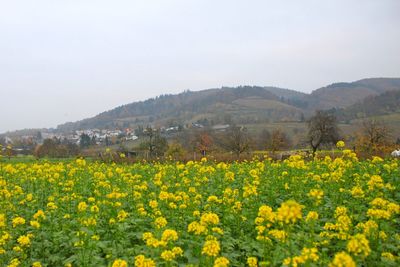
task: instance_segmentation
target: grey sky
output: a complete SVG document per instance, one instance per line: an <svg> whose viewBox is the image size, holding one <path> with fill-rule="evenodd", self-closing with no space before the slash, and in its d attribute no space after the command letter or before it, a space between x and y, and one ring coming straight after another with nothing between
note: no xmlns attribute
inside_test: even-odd
<svg viewBox="0 0 400 267"><path fill-rule="evenodd" d="M314 89L335 82L356 80L368 77L400 77L400 0L317 0L313 1L285 0L278 1L192 0L127 1L77 0L25 0L0 0L0 132L22 128L53 127L63 122L79 120L120 105L166 93L178 93L186 89L195 90L225 86L250 85L271 85L309 92Z"/></svg>

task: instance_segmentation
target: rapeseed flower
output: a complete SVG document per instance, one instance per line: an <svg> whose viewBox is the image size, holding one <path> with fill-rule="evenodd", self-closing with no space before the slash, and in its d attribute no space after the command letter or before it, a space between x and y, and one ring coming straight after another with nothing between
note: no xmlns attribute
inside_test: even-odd
<svg viewBox="0 0 400 267"><path fill-rule="evenodd" d="M248 257L247 260L247 265L250 267L257 267L258 265L258 261L256 257Z"/></svg>
<svg viewBox="0 0 400 267"><path fill-rule="evenodd" d="M190 233L192 232L197 235L200 235L204 233L207 233L208 231L205 225L202 224L196 221L194 221L188 225L188 232Z"/></svg>
<svg viewBox="0 0 400 267"><path fill-rule="evenodd" d="M157 218L156 218L154 222L157 228L159 228L159 229L164 227L166 226L168 222L167 221L164 217L159 217Z"/></svg>
<svg viewBox="0 0 400 267"><path fill-rule="evenodd" d="M87 202L80 202L78 205L78 210L79 212L83 212L86 211L86 210L88 206L86 203Z"/></svg>
<svg viewBox="0 0 400 267"><path fill-rule="evenodd" d="M124 221L128 216L128 213L123 210L122 210L118 212L117 218L119 222L120 222Z"/></svg>
<svg viewBox="0 0 400 267"><path fill-rule="evenodd" d="M175 257L179 256L183 256L183 251L181 247L173 247L172 252L174 253Z"/></svg>
<svg viewBox="0 0 400 267"><path fill-rule="evenodd" d="M154 261L152 259L148 258L147 258L143 255L139 255L135 257L134 260L135 267L155 267L156 265Z"/></svg>
<svg viewBox="0 0 400 267"><path fill-rule="evenodd" d="M165 260L166 261L171 261L175 259L175 253L174 255L173 251L169 250L164 250L161 254L161 258Z"/></svg>
<svg viewBox="0 0 400 267"><path fill-rule="evenodd" d="M345 142L343 141L339 141L336 143L336 147L338 148L342 148L345 147Z"/></svg>
<svg viewBox="0 0 400 267"><path fill-rule="evenodd" d="M383 252L381 253L381 257L382 257L390 261L395 261L396 259L396 255L395 257L392 253L388 252Z"/></svg>
<svg viewBox="0 0 400 267"><path fill-rule="evenodd" d="M40 228L40 223L37 221L30 221L30 225L35 228L37 229Z"/></svg>
<svg viewBox="0 0 400 267"><path fill-rule="evenodd" d="M18 217L13 218L12 223L12 225L14 228L18 226L19 225L24 225L25 223L25 219L21 217L18 216Z"/></svg>
<svg viewBox="0 0 400 267"><path fill-rule="evenodd" d="M319 216L319 214L318 213L314 211L311 211L307 214L306 219L307 222L312 221L318 220Z"/></svg>
<svg viewBox="0 0 400 267"><path fill-rule="evenodd" d="M6 219L5 214L0 214L0 228L2 228L6 227Z"/></svg>
<svg viewBox="0 0 400 267"><path fill-rule="evenodd" d="M31 243L30 237L31 239L32 235L30 234L26 235L23 235L19 237L18 237L17 241L21 246L25 247L29 247Z"/></svg>
<svg viewBox="0 0 400 267"><path fill-rule="evenodd" d="M370 254L371 250L370 248L368 239L366 238L364 234L357 234L354 236L349 240L347 244L347 248L348 252L352 253L356 255L360 255L367 256Z"/></svg>
<svg viewBox="0 0 400 267"><path fill-rule="evenodd" d="M276 216L277 220L286 224L295 223L299 220L302 219L302 210L304 206L300 204L293 200L289 200L285 202L280 205L282 206L277 209Z"/></svg>
<svg viewBox="0 0 400 267"><path fill-rule="evenodd" d="M336 254L335 254L334 258L330 264L329 263L329 267L356 267L356 264L350 255L349 255L345 252L340 252Z"/></svg>
<svg viewBox="0 0 400 267"><path fill-rule="evenodd" d="M202 215L200 221L201 224L206 226L207 225L217 225L219 222L219 218L217 214L210 212L209 212Z"/></svg>
<svg viewBox="0 0 400 267"><path fill-rule="evenodd" d="M121 259L117 259L113 262L112 267L127 267L128 265L126 261Z"/></svg>
<svg viewBox="0 0 400 267"><path fill-rule="evenodd" d="M281 242L284 242L285 241L287 237L287 233L283 230L279 230L276 229L268 231L268 234Z"/></svg>
<svg viewBox="0 0 400 267"><path fill-rule="evenodd" d="M311 189L309 193L308 192L308 196L314 199L317 205L320 204L321 201L324 195L324 192L322 190L318 189Z"/></svg>
<svg viewBox="0 0 400 267"><path fill-rule="evenodd" d="M214 263L214 267L225 267L229 266L229 262L230 263L228 259L225 257L219 257L215 259Z"/></svg>
<svg viewBox="0 0 400 267"><path fill-rule="evenodd" d="M262 219L261 222L262 224L262 221L266 220L270 222L274 222L276 217L275 213L273 212L272 208L266 205L264 205L260 207L258 213L258 217Z"/></svg>
<svg viewBox="0 0 400 267"><path fill-rule="evenodd" d="M172 241L176 241L178 239L178 235L176 231L171 229L166 229L162 234L161 240L167 242Z"/></svg>
<svg viewBox="0 0 400 267"><path fill-rule="evenodd" d="M350 192L351 192L352 196L356 198L362 198L366 195L365 194L361 187L360 186L356 186L352 188Z"/></svg>
<svg viewBox="0 0 400 267"><path fill-rule="evenodd" d="M22 263L18 260L20 259L15 258L11 260L11 261L7 267L17 267Z"/></svg>
<svg viewBox="0 0 400 267"><path fill-rule="evenodd" d="M204 244L202 250L202 254L209 255L207 256L212 256L216 257L219 254L220 250L220 245L218 241L216 240L207 240Z"/></svg>

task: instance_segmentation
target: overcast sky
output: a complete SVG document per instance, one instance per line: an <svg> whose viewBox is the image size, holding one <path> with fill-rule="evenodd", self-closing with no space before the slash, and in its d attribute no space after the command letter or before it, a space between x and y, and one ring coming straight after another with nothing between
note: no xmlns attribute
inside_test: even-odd
<svg viewBox="0 0 400 267"><path fill-rule="evenodd" d="M93 0L25 0L0 0L0 132L24 128L54 127L61 123L83 119L120 105L167 93L178 93L187 89L196 90L226 86L251 85L270 85L308 92L331 83L343 81L349 82L368 77L400 77L400 0L394 0L279 0L273 1L257 0L140 0L113 1Z"/></svg>

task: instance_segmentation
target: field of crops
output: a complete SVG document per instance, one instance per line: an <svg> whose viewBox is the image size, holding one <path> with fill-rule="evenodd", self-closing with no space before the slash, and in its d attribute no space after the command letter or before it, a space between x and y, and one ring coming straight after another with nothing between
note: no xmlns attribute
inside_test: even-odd
<svg viewBox="0 0 400 267"><path fill-rule="evenodd" d="M201 162L116 164L86 161L82 159L59 162L8 163L4 158L0 164L0 266L215 266L400 266L400 222L399 189L400 173L398 160L384 160L377 158L360 162L349 150L344 150L342 158L305 161L298 155L282 162L274 162L267 159L231 164L208 162L205 158Z"/></svg>

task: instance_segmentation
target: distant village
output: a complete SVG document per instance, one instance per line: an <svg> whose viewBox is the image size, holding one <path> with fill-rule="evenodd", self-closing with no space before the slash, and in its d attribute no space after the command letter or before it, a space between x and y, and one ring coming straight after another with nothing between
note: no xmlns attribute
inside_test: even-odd
<svg viewBox="0 0 400 267"><path fill-rule="evenodd" d="M16 153L23 153L24 150L30 150L31 152L34 146L43 144L44 140L56 140L64 144L73 144L82 147L82 142L86 140L90 141L90 145L107 146L127 141L134 141L140 138L140 136L145 135L146 129L142 126L140 126L135 129L131 128L108 130L110 129L98 129L96 128L92 129L78 130L68 133L58 132L54 130L42 130L28 135L12 136L4 135L0 138L0 142L3 146L3 151L5 146L11 146ZM165 137L189 128L196 129L201 129L205 127L199 123L193 123L184 127L180 126L161 127L156 129ZM217 131L224 131L229 128L230 125L226 124L219 124L211 127L212 130Z"/></svg>
<svg viewBox="0 0 400 267"><path fill-rule="evenodd" d="M72 143L79 144L82 135L88 135L91 139L95 139L98 144L100 144L108 138L117 137L123 135L125 131L117 130L110 130L90 129L87 130L79 130L72 133L57 133L50 131L43 131L37 132L37 135L24 135L17 138L12 138L8 136L4 137L6 144L15 144L13 143L20 141L24 143L31 143L29 142L40 144L46 139L53 139L64 140L67 142ZM126 132L130 137L128 138L134 138L128 128ZM19 139L18 141L14 140Z"/></svg>
<svg viewBox="0 0 400 267"><path fill-rule="evenodd" d="M42 133L42 140L47 139L54 139L65 140L70 143L73 143L79 145L81 140L82 136L88 136L92 140L94 140L94 144L99 145L105 144L106 142L118 139L131 140L135 140L139 138L134 134L134 129L128 128L124 130L103 130L97 129L79 130L69 134Z"/></svg>

